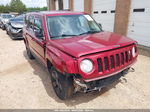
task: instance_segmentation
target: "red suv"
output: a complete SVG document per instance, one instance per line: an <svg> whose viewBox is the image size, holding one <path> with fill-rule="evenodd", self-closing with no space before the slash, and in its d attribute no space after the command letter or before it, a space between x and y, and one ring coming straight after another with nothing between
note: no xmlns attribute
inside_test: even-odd
<svg viewBox="0 0 150 112"><path fill-rule="evenodd" d="M26 47L28 57L31 59L38 58L48 69L49 73L51 77L51 81L55 92L60 99L66 99L70 97L75 93L79 91L85 92L89 92L95 90L99 90L102 88L107 86L126 74L131 66L135 63L138 55L138 53L136 45L136 41L130 39L124 36L122 36L109 32L104 32L101 27L101 25L97 24L93 18L86 13L65 11L52 11L50 12L34 12L26 14L25 21L25 25L23 29L24 42Z"/></svg>

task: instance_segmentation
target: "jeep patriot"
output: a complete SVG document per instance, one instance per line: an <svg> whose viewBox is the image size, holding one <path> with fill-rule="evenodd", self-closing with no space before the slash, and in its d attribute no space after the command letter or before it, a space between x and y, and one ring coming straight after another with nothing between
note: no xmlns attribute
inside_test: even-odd
<svg viewBox="0 0 150 112"><path fill-rule="evenodd" d="M101 25L96 22L92 17L85 13L80 12L62 11L47 11L43 12L33 12L26 14L25 19L25 24L23 30L24 43L25 43L27 54L30 59L37 59L44 64L47 68L49 72L51 78L51 82L54 90L57 96L62 100L67 99L77 92L84 92L86 93L91 91L98 90L111 84L115 81L119 79L126 74L134 63L136 62L138 54L137 46L137 42L129 38L114 33L108 32L103 31Z"/></svg>

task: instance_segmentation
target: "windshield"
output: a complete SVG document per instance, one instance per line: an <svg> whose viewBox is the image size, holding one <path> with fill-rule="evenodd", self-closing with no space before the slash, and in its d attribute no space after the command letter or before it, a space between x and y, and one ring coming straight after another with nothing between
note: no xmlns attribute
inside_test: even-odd
<svg viewBox="0 0 150 112"><path fill-rule="evenodd" d="M48 31L51 38L52 39L65 38L75 36L86 34L93 33L97 33L102 31L96 22L88 15L62 15L60 16L49 16L47 17L47 21Z"/></svg>
<svg viewBox="0 0 150 112"><path fill-rule="evenodd" d="M2 15L2 17L8 19L14 17L11 15Z"/></svg>

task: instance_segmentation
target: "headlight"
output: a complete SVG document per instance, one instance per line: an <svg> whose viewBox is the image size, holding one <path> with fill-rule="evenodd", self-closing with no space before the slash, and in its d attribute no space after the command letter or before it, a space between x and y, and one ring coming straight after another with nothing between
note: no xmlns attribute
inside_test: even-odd
<svg viewBox="0 0 150 112"><path fill-rule="evenodd" d="M85 60L81 61L80 66L80 68L83 72L88 73L92 71L93 69L93 65L92 61L88 59L83 59Z"/></svg>
<svg viewBox="0 0 150 112"><path fill-rule="evenodd" d="M135 57L136 55L136 48L134 46L132 49L132 56Z"/></svg>

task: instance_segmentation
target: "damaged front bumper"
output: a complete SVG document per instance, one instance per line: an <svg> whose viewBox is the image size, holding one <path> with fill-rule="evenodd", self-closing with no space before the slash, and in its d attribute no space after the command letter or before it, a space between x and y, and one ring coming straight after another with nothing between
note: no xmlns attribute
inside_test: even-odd
<svg viewBox="0 0 150 112"><path fill-rule="evenodd" d="M122 71L114 75L107 77L106 77L102 79L97 80L88 82L86 82L77 78L74 78L75 88L75 92L79 91L82 92L86 92L84 93L90 92L95 90L99 90L100 92L101 88L102 88L107 86L118 80L123 76L128 73L128 72L132 70L133 72L133 68L127 68Z"/></svg>
<svg viewBox="0 0 150 112"><path fill-rule="evenodd" d="M16 39L23 39L23 34L22 36L23 32L22 34L22 29L11 29L11 31L10 32L12 37Z"/></svg>

